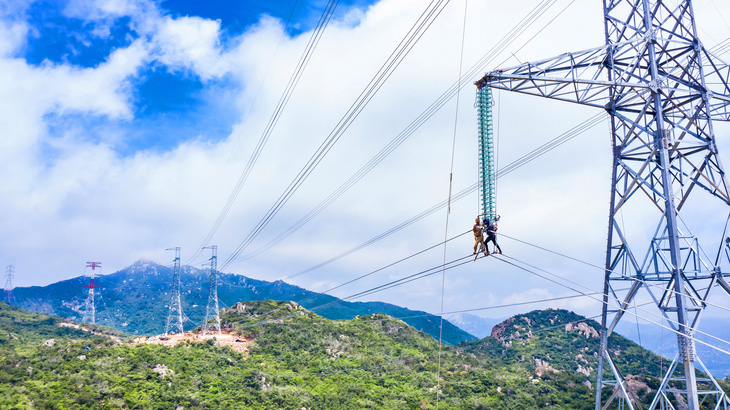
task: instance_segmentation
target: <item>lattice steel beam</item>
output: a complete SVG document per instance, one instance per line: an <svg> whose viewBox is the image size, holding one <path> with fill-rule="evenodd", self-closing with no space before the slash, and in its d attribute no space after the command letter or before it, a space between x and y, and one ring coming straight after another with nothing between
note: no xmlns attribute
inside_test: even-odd
<svg viewBox="0 0 730 410"><path fill-rule="evenodd" d="M718 154L712 121L730 121L730 66L705 48L698 38L691 0L604 0L605 46L489 72L475 84L480 88L501 89L604 109L610 114L613 145L612 181L604 288L600 357L597 379L596 409L607 408L616 400L619 407L637 408L636 398L626 391L619 365L612 360L607 349L607 338L642 288L654 300L661 315L678 335L678 353L650 408L674 408L670 397L681 396L691 410L699 408L701 397L715 396L718 404L727 407L730 401L696 355L694 344L695 327L713 289L727 289L730 256L721 259L729 229L723 214L719 224L726 224L723 235L696 237L682 217L683 213L691 214L691 199L703 193L727 212L730 206L730 193ZM652 209L658 219L652 231L626 232L622 227L622 218L634 215L638 221ZM603 385L618 386L606 401L601 394ZM699 363L709 378L698 381L694 363ZM717 250L717 257L712 261L700 242ZM615 283L635 282L629 291L621 291ZM707 285L707 292L700 295L696 281ZM604 380L604 365L607 361L609 377Z"/></svg>

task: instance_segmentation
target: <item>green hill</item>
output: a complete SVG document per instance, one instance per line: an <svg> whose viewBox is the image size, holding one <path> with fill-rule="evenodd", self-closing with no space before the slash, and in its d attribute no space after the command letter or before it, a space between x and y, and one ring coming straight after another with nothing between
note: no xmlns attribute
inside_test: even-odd
<svg viewBox="0 0 730 410"><path fill-rule="evenodd" d="M439 406L446 409L521 409L542 407L552 409L593 409L594 394L590 383L595 379L595 323L563 310L537 311L511 318L496 327L493 337L454 346L439 346L437 341L400 320L377 313L350 320L330 321L292 302L262 301L241 303L220 312L224 328L246 338L249 351L240 353L213 341L187 341L172 347L121 343L108 336L59 326L63 319L26 312L0 303L0 354L4 359L0 365L0 408L78 408L241 409L338 409L435 409L437 391L440 387ZM660 359L618 335L611 340L611 348L624 362L637 364L629 377L649 386L657 379L649 374ZM55 339L50 347L47 338Z"/></svg>

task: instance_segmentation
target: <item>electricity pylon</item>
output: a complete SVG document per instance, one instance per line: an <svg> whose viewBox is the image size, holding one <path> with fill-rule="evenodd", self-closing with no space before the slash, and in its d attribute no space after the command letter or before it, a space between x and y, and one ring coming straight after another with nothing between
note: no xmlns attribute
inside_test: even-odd
<svg viewBox="0 0 730 410"><path fill-rule="evenodd" d="M6 268L6 282L4 290L4 302L8 304L16 304L15 298L13 293L13 289L12 280L14 276L14 266L9 264Z"/></svg>
<svg viewBox="0 0 730 410"><path fill-rule="evenodd" d="M492 87L605 109L610 116L613 146L612 184L604 284L601 339L597 380L596 409L607 408L615 401L618 408L638 408L637 399L628 387L618 363L609 351L608 338L640 291L646 291L658 308L657 315L677 337L678 353L667 370L649 408L674 409L676 404L684 401L689 409L697 409L709 397L713 397L719 408L728 408L730 401L697 355L695 349L695 331L712 291L719 288L730 294L727 278L730 255L723 246L729 232L725 212L730 204L730 198L714 135L713 121L730 121L730 67L705 47L698 37L691 0L604 0L605 46L491 72L476 82L478 88ZM691 230L692 218L710 205L722 208L721 215L704 215L708 220L717 217L718 232L712 233L702 225L702 237L694 235ZM649 211L657 218L653 229L643 223L625 229L621 220L645 221ZM602 395L603 386L614 386L609 398ZM630 290L621 290L627 282L631 284ZM705 374L698 377L698 368Z"/></svg>
<svg viewBox="0 0 730 410"><path fill-rule="evenodd" d="M202 333L205 334L209 331L217 331L218 334L221 334L221 323L219 315L219 305L217 293L218 282L217 281L217 244L209 247L205 247L202 249L211 249L212 255L209 261L209 277L210 281L209 296L207 305L205 318L202 329ZM214 323L210 323L211 319Z"/></svg>
<svg viewBox="0 0 730 410"><path fill-rule="evenodd" d="M167 336L171 330L176 330L180 334L184 333L184 315L181 304L181 285L180 276L181 248L179 247L165 249L168 250L172 250L176 253L173 262L173 270L172 287L169 305L169 309L165 327L164 335Z"/></svg>
<svg viewBox="0 0 730 410"><path fill-rule="evenodd" d="M90 279L90 284L83 287L89 288L87 298L85 302L84 313L81 321L86 322L95 323L96 312L95 303L95 288L100 287L94 284L95 276L95 270L97 267L101 269L101 262L86 262L86 267L91 268Z"/></svg>

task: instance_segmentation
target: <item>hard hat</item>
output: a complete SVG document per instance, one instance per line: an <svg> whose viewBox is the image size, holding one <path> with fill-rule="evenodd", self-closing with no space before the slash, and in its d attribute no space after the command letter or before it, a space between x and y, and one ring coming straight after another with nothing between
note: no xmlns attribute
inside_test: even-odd
<svg viewBox="0 0 730 410"><path fill-rule="evenodd" d="M478 216L475 220L476 223L479 223L480 221L479 217Z"/></svg>

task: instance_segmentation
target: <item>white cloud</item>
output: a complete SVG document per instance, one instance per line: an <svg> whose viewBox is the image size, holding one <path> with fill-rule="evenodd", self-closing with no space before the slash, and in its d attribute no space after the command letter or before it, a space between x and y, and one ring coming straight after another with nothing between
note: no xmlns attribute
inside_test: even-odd
<svg viewBox="0 0 730 410"><path fill-rule="evenodd" d="M0 22L0 57L8 57L12 56L25 45L25 41L28 31L28 27L26 23L22 22Z"/></svg>
<svg viewBox="0 0 730 410"><path fill-rule="evenodd" d="M281 39L282 23L269 17L223 46L220 22L196 17L171 18L148 2L72 2L67 13L104 21L128 14L140 38L129 46L112 52L105 62L91 69L51 63L37 67L7 56L0 59L0 129L7 138L0 138L0 208L9 224L0 242L0 263L16 265L18 285L52 282L82 271L84 260L102 260L107 274L142 257L165 263L171 258L166 247L182 246L185 262L213 224L254 147L311 33ZM214 240L224 260L272 205L361 91L420 13L422 2L386 0L329 26L257 165ZM506 238L512 237L602 265L604 257L611 157L606 127L599 127L500 180L501 245L507 255L538 266L595 290L602 288L602 272ZM351 248L446 198L455 112L453 100L380 165L313 222L257 258L232 264L227 270L271 281L298 272ZM316 205L407 125L457 79L463 11L458 2L447 8L313 174L248 251L253 251ZM121 134L111 121L92 138L78 133L85 127L50 128L53 118L128 121L134 124L132 79L148 64L159 64L173 72L198 76L203 82L226 75L239 80L242 91L224 103L240 106L243 112L230 137L218 142L204 134L167 152L138 152L122 158L111 145ZM570 291L490 257L447 271L446 311L540 299ZM505 93L500 95L500 164L505 164L590 117L593 111ZM409 228L341 261L295 279L303 287L324 288L363 274L444 240L445 211L440 211ZM594 8L578 4L523 49L518 48L539 29L535 26L514 47L489 63L496 67L513 53L538 59L570 49L586 48L602 41L600 18L575 20ZM521 16L513 3L470 4L464 67L478 60ZM476 182L475 123L472 86L466 87L461 97L454 171L454 193ZM440 310L441 274L370 297L433 312ZM341 297L442 263L443 249L439 248L341 290ZM476 208L475 194L451 205L449 237L470 229ZM448 261L471 252L472 240L468 235L448 247ZM596 313L596 304L580 299L562 303L585 314ZM17 49L23 39L6 42L8 50ZM557 30L564 40L559 45L549 39Z"/></svg>
<svg viewBox="0 0 730 410"><path fill-rule="evenodd" d="M226 70L221 61L219 41L220 31L220 22L208 20L198 17L181 17L176 19L164 18L160 23L157 32L152 39L159 54L157 60L172 70L181 69L189 69L204 80L224 74Z"/></svg>

